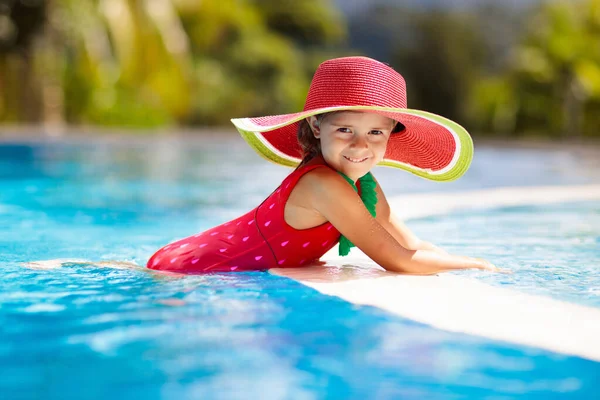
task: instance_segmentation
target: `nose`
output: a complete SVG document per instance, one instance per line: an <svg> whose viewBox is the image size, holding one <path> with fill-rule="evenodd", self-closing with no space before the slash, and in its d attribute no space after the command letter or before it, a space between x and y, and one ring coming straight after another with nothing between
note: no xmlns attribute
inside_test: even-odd
<svg viewBox="0 0 600 400"><path fill-rule="evenodd" d="M352 142L350 145L351 148L361 149L364 148L368 148L368 142L365 135L360 134L356 134L353 138Z"/></svg>

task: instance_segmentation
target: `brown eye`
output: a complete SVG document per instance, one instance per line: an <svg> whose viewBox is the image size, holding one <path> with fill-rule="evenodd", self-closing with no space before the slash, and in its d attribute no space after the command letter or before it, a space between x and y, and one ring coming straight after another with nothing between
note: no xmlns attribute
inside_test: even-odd
<svg viewBox="0 0 600 400"><path fill-rule="evenodd" d="M349 128L345 128L341 127L343 128L338 128L337 131L344 133L351 133L351 130Z"/></svg>
<svg viewBox="0 0 600 400"><path fill-rule="evenodd" d="M384 133L382 131L378 130L373 130L369 133L375 135L383 135Z"/></svg>

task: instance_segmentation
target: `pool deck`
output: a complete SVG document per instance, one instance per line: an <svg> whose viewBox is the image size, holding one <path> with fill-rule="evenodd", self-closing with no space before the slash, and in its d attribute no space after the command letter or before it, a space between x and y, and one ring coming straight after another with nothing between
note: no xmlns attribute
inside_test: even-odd
<svg viewBox="0 0 600 400"><path fill-rule="evenodd" d="M374 306L404 317L441 329L475 335L501 341L534 347L593 360L600 361L600 309L588 307L489 285L474 279L448 274L440 274L432 276L409 276L386 272L371 261L361 252L354 249L350 257L342 258L337 256L335 247L324 258L326 265L300 269L271 269L270 273L294 279L325 294L336 296L355 304ZM390 199L390 204L398 216L405 220L433 215L443 214L456 210L491 208L521 205L533 205L592 200L600 200L600 185L523 188L504 188L463 193L428 194L408 195Z"/></svg>

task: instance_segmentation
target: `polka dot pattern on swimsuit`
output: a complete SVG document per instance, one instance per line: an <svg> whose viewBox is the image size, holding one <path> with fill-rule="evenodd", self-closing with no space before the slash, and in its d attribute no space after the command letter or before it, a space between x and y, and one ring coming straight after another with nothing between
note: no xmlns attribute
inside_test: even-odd
<svg viewBox="0 0 600 400"><path fill-rule="evenodd" d="M274 267L289 267L300 266L310 260L318 259L336 244L339 238L339 232L329 223L316 227L303 230L295 230L284 222L284 204L299 178L306 172L320 166L306 166L291 173L284 181L260 206L240 217L204 232L199 233L168 245L158 251L148 262L148 268L160 269L190 273L262 270Z"/></svg>

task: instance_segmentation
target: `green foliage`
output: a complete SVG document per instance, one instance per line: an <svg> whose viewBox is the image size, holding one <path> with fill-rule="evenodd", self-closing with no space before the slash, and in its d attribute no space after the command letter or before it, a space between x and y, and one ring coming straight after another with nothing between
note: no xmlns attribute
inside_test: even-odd
<svg viewBox="0 0 600 400"><path fill-rule="evenodd" d="M406 77L410 107L424 109L452 118L472 130L510 134L540 134L561 137L600 136L600 0L552 1L541 4L528 15L513 15L499 4L461 11L377 6L354 18L351 31L331 0L54 0L45 2L12 1L10 20L0 32L0 122L25 122L62 121L68 123L139 127L226 124L233 117L295 112L302 107L313 70L326 58L363 53L388 62ZM347 44L349 36L363 51L352 51Z"/></svg>
<svg viewBox="0 0 600 400"><path fill-rule="evenodd" d="M410 30L412 43L399 44L393 57L393 62L406 78L409 95L409 107L427 110L458 121L465 120L465 100L481 68L486 55L485 46L477 33L475 24L470 15L445 13L435 11L417 13L404 20Z"/></svg>
<svg viewBox="0 0 600 400"><path fill-rule="evenodd" d="M472 125L481 128L483 127L498 133L508 134L515 131L515 122L518 105L515 91L509 80L497 78L490 78L478 82L473 88L468 99L468 117Z"/></svg>
<svg viewBox="0 0 600 400"><path fill-rule="evenodd" d="M331 0L253 0L254 4L262 11L269 29L285 36L305 47L313 45L336 43L343 40L346 34L344 21L341 14L334 8Z"/></svg>
<svg viewBox="0 0 600 400"><path fill-rule="evenodd" d="M55 0L48 3L45 33L37 37L37 46L26 53L26 58L41 66L40 70L28 77L32 83L29 96L48 101L44 96L48 85L58 86L63 103L51 105L41 104L41 110L57 109L61 118L70 123L148 127L169 124L223 124L233 117L297 111L302 105L313 69L311 54L341 42L345 35L344 22L329 1L299 0L292 2L237 0L170 0L154 1L132 0ZM0 85L0 120L7 120L9 110L22 107L28 102L15 103L7 85ZM16 53L0 54L0 67L12 81L18 78L16 68L2 67L23 56ZM45 68L48 53L61 60L51 68Z"/></svg>
<svg viewBox="0 0 600 400"><path fill-rule="evenodd" d="M548 132L558 137L574 137L600 135L598 128L597 105L600 100L600 18L600 0L583 0L571 2L555 1L543 4L532 16L528 31L514 51L510 66L499 76L482 79L473 92L472 112L480 128L496 130L503 129L524 132ZM502 115L500 126L497 125L498 115Z"/></svg>

